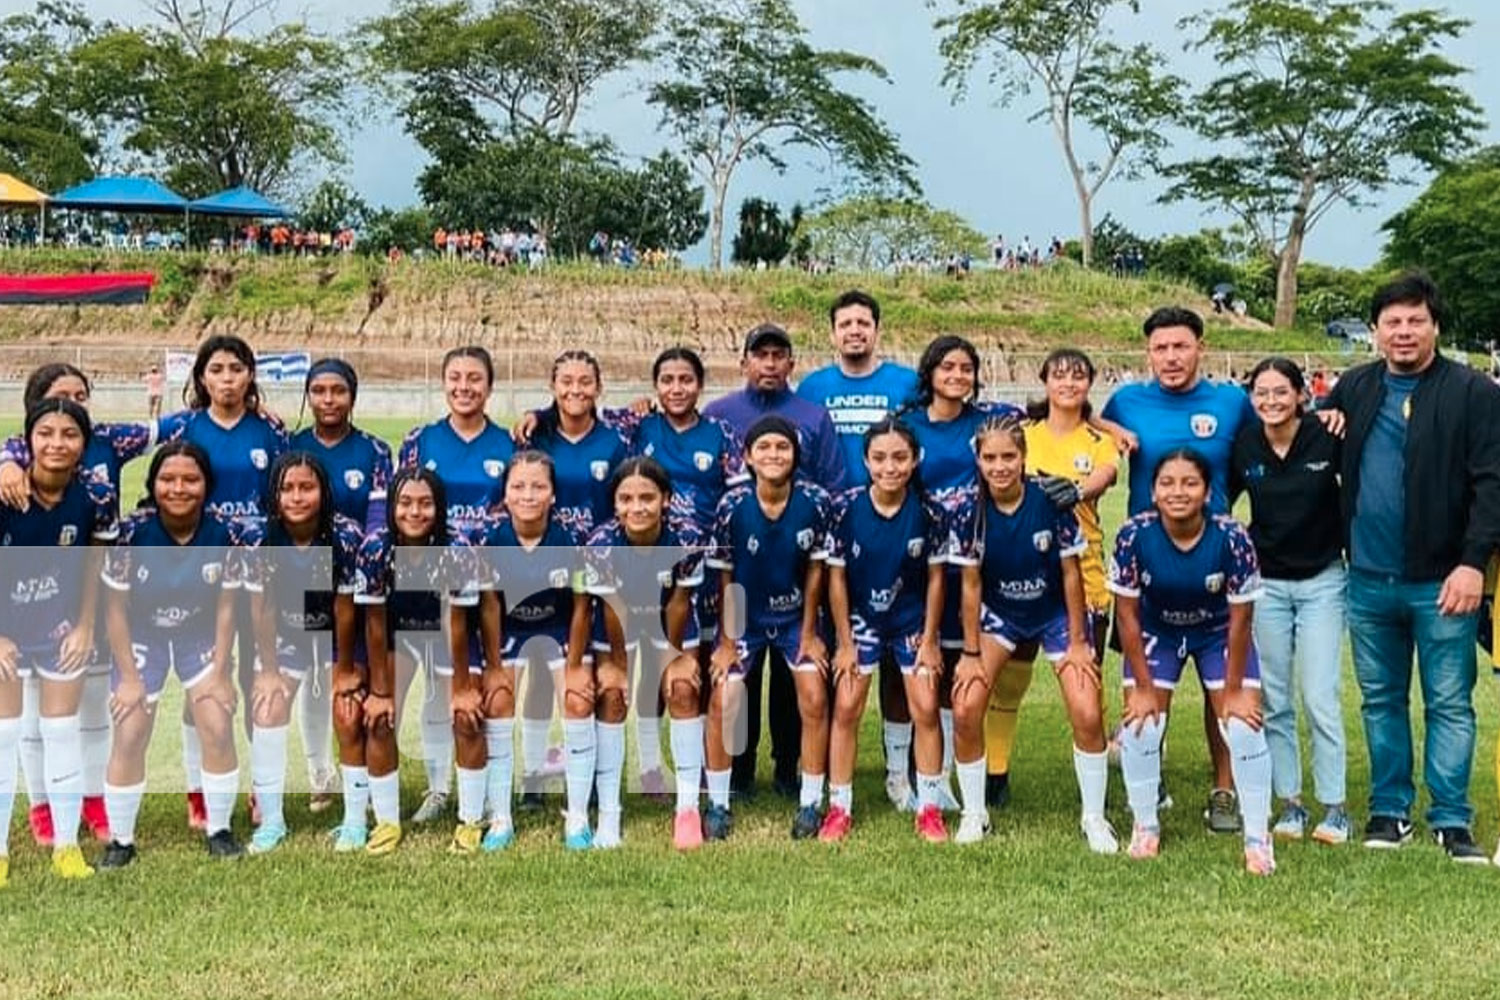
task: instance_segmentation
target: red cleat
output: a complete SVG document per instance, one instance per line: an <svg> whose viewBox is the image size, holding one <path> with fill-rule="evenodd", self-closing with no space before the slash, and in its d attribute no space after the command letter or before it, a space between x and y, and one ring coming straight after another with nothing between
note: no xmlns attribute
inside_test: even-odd
<svg viewBox="0 0 1500 1000"><path fill-rule="evenodd" d="M40 847L51 848L54 844L54 826L49 804L44 803L30 807L29 816L29 825L35 843Z"/></svg>
<svg viewBox="0 0 1500 1000"><path fill-rule="evenodd" d="M948 835L940 808L934 804L930 804L923 807L917 814L915 821L915 829L919 837L928 843L945 843L948 839Z"/></svg>
<svg viewBox="0 0 1500 1000"><path fill-rule="evenodd" d="M836 806L829 809L818 832L818 840L827 843L840 842L848 836L852 828L852 817L850 813L842 808Z"/></svg>
<svg viewBox="0 0 1500 1000"><path fill-rule="evenodd" d="M83 799L82 810L82 817L97 842L107 844L111 839L108 818L104 800L102 796L87 796Z"/></svg>
<svg viewBox="0 0 1500 1000"><path fill-rule="evenodd" d="M188 824L191 829L198 831L205 831L207 823L206 805L203 790L190 790L187 794L187 802Z"/></svg>

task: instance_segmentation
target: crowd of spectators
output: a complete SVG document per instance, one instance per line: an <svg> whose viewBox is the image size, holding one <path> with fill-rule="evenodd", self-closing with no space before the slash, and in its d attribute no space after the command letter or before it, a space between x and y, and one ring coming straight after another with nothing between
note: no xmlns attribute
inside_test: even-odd
<svg viewBox="0 0 1500 1000"><path fill-rule="evenodd" d="M484 263L497 268L506 268L523 264L534 269L542 265L548 260L549 248L543 234L509 228L488 232L481 227L470 229L451 229L439 226L432 235L432 251L441 258L453 260L467 260Z"/></svg>

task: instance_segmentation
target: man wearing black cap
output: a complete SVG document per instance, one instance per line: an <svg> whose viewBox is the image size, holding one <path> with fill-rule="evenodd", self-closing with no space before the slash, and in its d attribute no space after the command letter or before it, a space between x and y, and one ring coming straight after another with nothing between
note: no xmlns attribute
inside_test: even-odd
<svg viewBox="0 0 1500 1000"><path fill-rule="evenodd" d="M771 413L788 419L798 429L800 457L797 473L834 494L847 486L842 455L833 421L824 407L795 395L788 385L795 364L791 339L782 327L766 322L747 332L741 365L746 377L746 388L709 403L703 413L726 421L742 438L759 418ZM776 790L795 797L799 787L798 757L800 742L800 720L793 677L783 664L781 669L772 669L769 711ZM760 699L762 663L755 664L746 677L748 725L746 749L734 759L732 786L741 795L752 790L760 732Z"/></svg>

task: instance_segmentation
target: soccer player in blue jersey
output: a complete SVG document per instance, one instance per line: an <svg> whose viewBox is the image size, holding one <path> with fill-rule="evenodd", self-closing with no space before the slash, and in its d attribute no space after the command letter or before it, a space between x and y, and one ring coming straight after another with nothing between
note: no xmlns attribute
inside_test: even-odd
<svg viewBox="0 0 1500 1000"><path fill-rule="evenodd" d="M1108 764L1100 698L1100 672L1091 641L1080 558L1087 544L1073 512L1060 511L1040 485L1026 477L1027 439L1023 421L1010 417L983 424L975 439L981 483L974 502L961 505L952 530L959 547L949 558L963 567L963 648L954 677L955 739L964 815L954 841L968 844L982 839L990 825L985 800L986 757L983 736L991 689L1007 668L1013 652L1023 644L1035 642L1054 664L1073 731L1073 762L1082 801L1080 827L1092 851L1111 855L1118 850L1118 841L1104 814Z"/></svg>
<svg viewBox="0 0 1500 1000"><path fill-rule="evenodd" d="M484 347L462 346L446 352L441 370L448 415L430 424L415 428L408 434L398 453L398 467L422 467L437 474L444 483L449 527L462 535L482 529L484 522L499 510L503 501L505 473L515 448L510 435L485 414L494 381L493 361ZM448 690L434 690L423 702L422 724L424 761L429 787L421 805L411 819L423 825L440 817L446 808L452 769L453 748ZM439 688L446 682L439 677Z"/></svg>
<svg viewBox="0 0 1500 1000"><path fill-rule="evenodd" d="M237 528L205 508L213 477L208 454L191 442L175 440L153 454L146 478L146 495L139 510L122 519L118 543L108 551L104 570L106 633L113 660L110 707L115 726L105 789L110 839L98 867L105 869L123 868L137 859L136 824L146 788L146 755L156 719L156 711L169 674L177 674L203 747L207 848L213 858L236 858L244 852L230 825L239 779L233 728L235 697L228 662L234 639L234 593L241 583Z"/></svg>
<svg viewBox="0 0 1500 1000"><path fill-rule="evenodd" d="M488 824L481 843L482 850L493 852L507 848L514 840L512 809L516 694L522 670L534 686L539 675L563 669L573 606L572 575L579 565L581 537L554 515L556 493L554 460L532 448L516 452L506 482L505 513L489 524L477 542L485 548L500 606L499 628L502 644L497 665L487 666L483 676L484 731L488 749L487 782Z"/></svg>
<svg viewBox="0 0 1500 1000"><path fill-rule="evenodd" d="M391 448L382 440L354 426L351 418L358 391L358 376L351 365L339 358L324 358L312 363L305 383L304 404L312 409L314 423L292 435L291 448L314 456L329 475L335 511L366 530L385 521L386 492L393 472ZM308 808L316 814L332 806L336 772L333 768L331 734L333 685L316 674L300 689L299 712L311 792Z"/></svg>
<svg viewBox="0 0 1500 1000"><path fill-rule="evenodd" d="M822 818L819 812L827 761L829 718L826 646L817 629L824 591L823 565L831 498L824 489L804 479L793 479L799 456L797 429L782 417L765 416L747 431L746 460L754 481L734 486L720 499L707 564L719 577L712 585L723 594L723 620L742 623L739 628L721 627L710 663L711 686L706 747L708 806L702 817L702 837L722 841L730 833L730 794L733 736L746 701L743 683L752 666L770 656L772 671L792 671L801 719L800 761L804 794L792 835L799 840L816 834ZM697 825L698 787L688 788L679 769L678 812L679 841L693 839L690 825ZM703 728L673 721L674 758L682 756L676 744L702 742Z"/></svg>
<svg viewBox="0 0 1500 1000"><path fill-rule="evenodd" d="M1132 858L1152 858L1159 852L1160 828L1157 812L1162 744L1173 692L1188 658L1193 658L1206 696L1227 742L1243 815L1245 865L1249 873L1268 876L1276 867L1269 829L1272 766L1262 725L1259 670L1252 639L1253 603L1262 591L1256 553L1246 530L1231 518L1209 512L1212 467L1204 456L1184 447L1160 456L1153 478L1155 509L1131 517L1117 534L1109 584L1116 597L1117 619L1124 654L1125 702L1121 735L1121 762L1134 822L1129 852Z"/></svg>
<svg viewBox="0 0 1500 1000"><path fill-rule="evenodd" d="M950 515L974 489L977 480L974 441L978 428L988 420L1021 415L1021 409L1005 402L981 400L980 358L975 344L957 335L942 335L928 345L919 361L917 393L898 416L918 440L918 480L927 497ZM939 717L943 740L941 804L945 810L958 808L949 786L953 760L953 714L951 704L951 678L963 641L960 611L962 574L955 565L946 570L940 642L944 657L944 682L940 688ZM897 670L883 669L881 694L888 797L899 809L914 809L915 797L906 774L913 732L904 701L904 686ZM1028 663L1035 651L1026 647L1012 663Z"/></svg>
<svg viewBox="0 0 1500 1000"><path fill-rule="evenodd" d="M108 827L103 797L104 773L110 750L109 658L96 655L87 667L79 713L84 765L83 819L98 840L108 841ZM119 497L122 466L149 450L155 444L155 421L144 423L95 423L81 463L85 470L108 481ZM22 722L21 765L27 788L30 828L38 846L52 847L52 819L46 802L38 703L38 680L34 677L24 685ZM40 365L27 379L22 396L25 411L47 398L67 398L88 409L92 386L84 372L67 362ZM29 452L23 439L17 435L0 448L0 501L24 511L29 503L29 481L24 466L29 463Z"/></svg>
<svg viewBox="0 0 1500 1000"><path fill-rule="evenodd" d="M249 702L254 725L251 747L252 786L261 818L248 847L252 854L268 853L280 846L287 834L283 805L286 780L287 746L292 700L309 673L332 661L337 675L346 678L354 669L358 636L353 600L356 560L364 535L357 524L335 512L326 470L308 453L288 452L272 467L265 532L244 585L250 591L260 657Z"/></svg>
<svg viewBox="0 0 1500 1000"><path fill-rule="evenodd" d="M451 563L438 554L463 545L447 523L448 509L443 482L431 469L407 467L397 472L389 488L386 523L373 529L365 539L357 557L355 603L365 611L368 671L361 705L351 704L362 692L341 685L334 716L345 773L346 812L343 826L364 827L365 815L349 801L350 789L359 787L357 767L367 768L370 805L376 821L365 846L368 854L379 856L394 852L401 840L399 772L396 736L403 703L419 662L428 667L426 699L436 705L422 707L424 749L431 744L429 716L446 732L439 742L452 750L448 677L435 682L438 661L451 662L440 636L444 621L445 572ZM429 796L433 794L429 769ZM441 786L446 801L446 780Z"/></svg>
<svg viewBox="0 0 1500 1000"><path fill-rule="evenodd" d="M253 350L241 337L217 334L205 340L196 354L189 385L185 387L188 409L160 418L157 437L162 443L180 439L200 445L211 458L215 475L207 507L226 519L260 523L264 519L263 498L267 492L269 468L290 445L281 421L262 410ZM189 822L194 829L203 829L206 820L201 779L201 748L196 728L185 711L182 736L183 762L187 778ZM253 679L254 645L247 598L239 598L236 673L240 694L247 699ZM247 733L252 723L248 711L243 718Z"/></svg>
<svg viewBox="0 0 1500 1000"><path fill-rule="evenodd" d="M667 706L674 720L699 717L698 632L692 592L703 582L702 541L690 523L670 517L671 484L659 463L642 457L626 459L616 470L610 484L616 517L596 528L588 539L582 585L584 597L575 601L565 672L565 744L567 748L567 815L564 844L570 849L619 847L621 840L621 782L624 760L629 666L637 652L658 658L665 688L674 693ZM695 749L683 746L684 757L674 762L679 773L702 774L702 744ZM593 776L598 800L598 833L590 832L586 812L589 778ZM584 646L593 648L592 668L584 660ZM696 692L691 699L677 696L683 686Z"/></svg>
<svg viewBox="0 0 1500 1000"><path fill-rule="evenodd" d="M842 841L852 829L853 780L859 728L872 677L887 651L901 674L913 725L918 787L917 833L930 843L947 840L938 799L942 753L937 704L937 680L942 667L939 639L948 526L942 510L911 484L919 461L917 437L899 421L889 417L871 426L864 435L864 459L871 483L838 496L830 521L828 556L830 614L838 642L831 662L835 691L829 750L830 807L817 834L824 843Z"/></svg>
<svg viewBox="0 0 1500 1000"><path fill-rule="evenodd" d="M94 542L112 540L117 534L116 496L107 482L80 474L81 462L92 429L86 410L70 400L57 398L41 402L27 412L23 433L33 457L29 471L32 502L25 511L0 506L0 544L6 549L0 572L0 592L8 596L0 612L0 887L8 877L8 832L14 798L23 680L36 674L40 679L40 721L48 798L54 824L53 871L63 878L86 878L93 873L76 843L83 798L81 745L78 714L84 667L93 652L99 560L93 552L79 551Z"/></svg>
<svg viewBox="0 0 1500 1000"><path fill-rule="evenodd" d="M869 484L863 449L864 430L908 403L916 393L919 378L914 370L879 357L881 309L877 300L863 291L850 290L837 297L829 311L832 341L837 355L837 362L808 374L798 385L796 394L826 408L837 432L843 453L843 463L849 487Z"/></svg>

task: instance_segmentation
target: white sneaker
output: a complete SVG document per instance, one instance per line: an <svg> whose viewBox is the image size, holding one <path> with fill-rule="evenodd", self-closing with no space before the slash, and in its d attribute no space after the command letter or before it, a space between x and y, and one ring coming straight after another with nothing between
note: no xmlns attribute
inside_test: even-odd
<svg viewBox="0 0 1500 1000"><path fill-rule="evenodd" d="M597 818L598 822L593 837L593 847L597 849L614 849L622 846L622 838L621 825L622 814L619 810L611 812L600 810Z"/></svg>
<svg viewBox="0 0 1500 1000"><path fill-rule="evenodd" d="M1081 818L1080 827L1091 851L1098 854L1111 855L1116 854L1119 849L1118 837L1108 820L1102 815L1086 815Z"/></svg>
<svg viewBox="0 0 1500 1000"><path fill-rule="evenodd" d="M951 775L944 777L938 791L936 803L943 812L960 812L962 807L952 791L951 784Z"/></svg>
<svg viewBox="0 0 1500 1000"><path fill-rule="evenodd" d="M916 796L905 774L888 772L885 781L885 788L888 798L895 809L899 812L914 812L916 808Z"/></svg>
<svg viewBox="0 0 1500 1000"><path fill-rule="evenodd" d="M954 844L972 844L981 841L991 830L990 818L987 811L971 813L967 812L962 814L960 824L956 833L953 838Z"/></svg>
<svg viewBox="0 0 1500 1000"><path fill-rule="evenodd" d="M418 825L430 823L440 818L445 813L448 802L448 792L439 790L427 790L420 805L411 818L411 822Z"/></svg>

